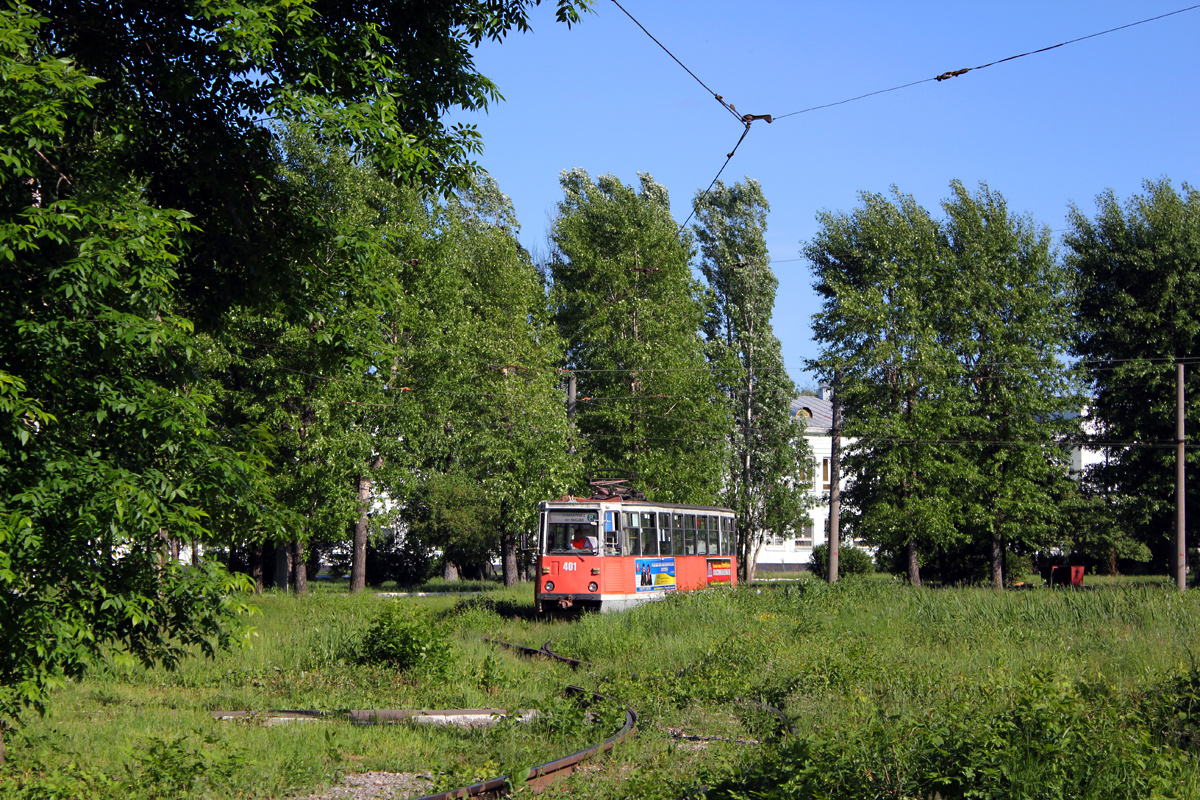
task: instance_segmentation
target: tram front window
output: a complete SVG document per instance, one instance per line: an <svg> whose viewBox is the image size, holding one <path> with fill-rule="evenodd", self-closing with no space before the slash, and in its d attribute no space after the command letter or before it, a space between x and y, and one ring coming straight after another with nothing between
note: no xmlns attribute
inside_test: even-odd
<svg viewBox="0 0 1200 800"><path fill-rule="evenodd" d="M597 526L589 523L550 523L547 530L545 553L550 554L568 554L595 553L599 545Z"/></svg>

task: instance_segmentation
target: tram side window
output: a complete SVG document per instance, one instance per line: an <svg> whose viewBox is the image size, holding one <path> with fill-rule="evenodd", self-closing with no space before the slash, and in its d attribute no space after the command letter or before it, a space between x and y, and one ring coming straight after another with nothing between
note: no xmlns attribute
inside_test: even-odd
<svg viewBox="0 0 1200 800"><path fill-rule="evenodd" d="M647 511L642 511L642 555L659 555L659 542L658 525L654 524L656 520L654 513Z"/></svg>
<svg viewBox="0 0 1200 800"><path fill-rule="evenodd" d="M658 555L658 541L656 521L656 514L648 512L643 512L640 514L641 520L642 537L643 537L641 554L646 555Z"/></svg>
<svg viewBox="0 0 1200 800"><path fill-rule="evenodd" d="M697 555L696 544L696 515L687 513L684 517L685 543L685 555Z"/></svg>
<svg viewBox="0 0 1200 800"><path fill-rule="evenodd" d="M708 537L708 529L709 517L697 515L697 555L707 555L709 552Z"/></svg>
<svg viewBox="0 0 1200 800"><path fill-rule="evenodd" d="M685 555L685 537L686 531L684 525L683 514L672 514L672 525L673 553L678 556Z"/></svg>
<svg viewBox="0 0 1200 800"><path fill-rule="evenodd" d="M714 536L718 539L719 550L715 551L722 555L729 555L728 533L726 527L727 520L724 517L714 518L715 530Z"/></svg>
<svg viewBox="0 0 1200 800"><path fill-rule="evenodd" d="M672 533L670 523L670 514L666 513L659 513L659 556L670 556L672 553Z"/></svg>
<svg viewBox="0 0 1200 800"><path fill-rule="evenodd" d="M732 518L728 518L726 521L728 527L727 539L728 555L733 555L735 551L736 533L736 521Z"/></svg>
<svg viewBox="0 0 1200 800"><path fill-rule="evenodd" d="M631 512L625 512L625 528L627 548L624 552L635 555L641 552L641 533L639 529L639 514Z"/></svg>
<svg viewBox="0 0 1200 800"><path fill-rule="evenodd" d="M621 516L620 512L608 511L604 513L605 519L605 530L604 534L605 550L604 554L614 556L621 555L622 551L621 542Z"/></svg>

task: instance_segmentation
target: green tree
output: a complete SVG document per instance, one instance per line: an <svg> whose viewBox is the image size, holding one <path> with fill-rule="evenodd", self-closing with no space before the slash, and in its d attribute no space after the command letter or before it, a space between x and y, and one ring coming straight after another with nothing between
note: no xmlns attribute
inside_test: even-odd
<svg viewBox="0 0 1200 800"><path fill-rule="evenodd" d="M1087 371L1093 387L1089 413L1097 448L1113 442L1103 463L1096 465L1088 476L1088 489L1112 512L1111 527L1124 530L1149 547L1159 566L1168 567L1174 539L1174 452L1154 445L1174 442L1175 434L1175 363L1186 363L1187 430L1195 431L1200 423L1200 372L1191 366L1200 351L1200 192L1185 183L1179 191L1165 178L1144 183L1144 193L1133 195L1123 206L1111 190L1097 197L1096 217L1090 220L1078 207L1071 207L1066 262L1074 277L1076 334L1073 350ZM1200 493L1193 479L1188 482L1188 504L1194 504ZM1192 450L1186 457L1191 471L1200 463L1200 454ZM1194 528L1195 515L1190 515L1189 534Z"/></svg>
<svg viewBox="0 0 1200 800"><path fill-rule="evenodd" d="M813 319L814 337L821 345L821 356L811 365L819 374L831 377L840 369L844 435L853 441L844 453L843 469L851 478L842 500L853 512L856 535L882 550L901 554L911 584L920 585L921 556L961 538L962 449L952 443L957 416L963 409L957 355L939 332L946 315L945 299L959 277L944 254L938 222L910 196L893 190L893 198L863 192L860 207L850 214L821 212L819 233L803 248L814 269L816 291L823 297L822 310Z"/></svg>
<svg viewBox="0 0 1200 800"><path fill-rule="evenodd" d="M744 580L753 580L755 558L766 535L795 530L808 506L807 484L800 482L809 471L810 449L789 414L790 402L797 390L784 367L780 345L771 324L778 281L771 269L765 240L766 218L769 207L759 183L751 179L729 187L719 180L709 192L698 192L693 204L697 222L693 229L700 246L701 266L711 297L704 327L708 356L731 419L737 421L727 437L728 465L722 493L723 503L738 511L738 564Z"/></svg>
<svg viewBox="0 0 1200 800"><path fill-rule="evenodd" d="M537 501L562 494L579 479L578 458L569 454L565 400L558 369L563 344L549 316L542 277L515 238L519 229L512 204L490 177L484 175L435 210L437 249L430 254L448 289L437 314L441 327L437 346L443 366L436 427L424 444L421 471L466 479L481 490L491 510L491 550L499 552L506 584L516 584L519 572L518 551L521 535L535 530Z"/></svg>
<svg viewBox="0 0 1200 800"><path fill-rule="evenodd" d="M965 522L977 545L987 550L993 587L1004 588L1005 551L1010 548L1036 550L1052 543L1059 526L1057 501L1068 478L1070 442L1079 441L1078 417L1083 401L1074 373L1063 361L1070 342L1071 324L1066 271L1051 252L1049 228L1009 212L1004 197L982 184L973 195L958 181L951 183L952 197L943 203L947 260L958 276L945 299L950 311L939 326L958 359L967 399L957 420L958 436L967 441L964 465L968 470Z"/></svg>
<svg viewBox="0 0 1200 800"><path fill-rule="evenodd" d="M297 591L304 590L303 541L342 541L349 527L363 516L359 492L365 489L369 511L371 485L386 464L405 464L402 442L422 420L412 404L387 402L402 351L394 333L398 324L413 317L413 298L405 294L402 281L428 248L429 213L414 191L397 188L338 147L318 143L307 128L293 124L281 139L280 178L291 184L308 211L308 228L290 242L289 258L278 261L292 276L274 306L235 305L223 317L220 336L203 336L227 420L250 421L271 431L275 445L268 482L273 499L286 523L271 531L247 521L225 527L239 532L237 544L270 541L290 551ZM358 555L351 575L361 581L366 525L358 532ZM280 553L275 585L286 587L288 558Z"/></svg>
<svg viewBox="0 0 1200 800"><path fill-rule="evenodd" d="M724 467L723 447L729 424L728 413L706 363L700 331L703 323L702 289L690 273L691 237L681 238L670 212L666 189L644 173L638 191L609 174L594 180L584 171L576 168L560 175L564 196L550 234L554 250L548 269L553 281L550 297L557 325L566 343L566 367L578 374L579 411L575 422L587 444L579 443L587 470L622 469L637 473L645 493L661 501L712 504L719 493Z"/></svg>
<svg viewBox="0 0 1200 800"><path fill-rule="evenodd" d="M826 302L815 326L824 348L816 366L828 373L841 368L846 436L858 439L848 448L849 504L857 510L856 532L889 553L902 549L910 581L918 585L921 554L984 555L994 587L1004 588L1005 552L1050 545L1059 528L1059 500L1067 494L1069 443L1074 439L1081 400L1072 370L1062 362L1071 327L1064 271L1051 254L1049 232L1028 218L1011 215L1002 196L982 185L974 195L956 180L944 205L945 219L938 222L909 196L893 192L894 200L864 194L862 207L851 215L823 215L824 229L807 249Z"/></svg>
<svg viewBox="0 0 1200 800"><path fill-rule="evenodd" d="M163 538L203 538L210 515L238 514L268 530L284 525L266 477L269 429L224 418L199 368L200 332L220 338L235 306L257 315L288 305L296 253L309 245L314 227L307 187L279 177L276 142L287 121L303 120L322 143L341 143L391 179L434 190L459 185L474 168L468 159L479 143L475 129L441 122L448 107L482 108L498 97L494 85L474 69L470 47L526 27L533 2L301 3L240 2L54 3L15 0L0 10L0 306L0 398L5 415L0 473L0 611L6 642L29 643L0 655L0 714L8 725L22 706L40 701L47 679L79 669L107 647L123 647L147 659L170 655L181 641L228 642L228 584L217 572L182 573L160 563ZM558 0L558 18L571 24L586 3Z"/></svg>
<svg viewBox="0 0 1200 800"><path fill-rule="evenodd" d="M40 21L19 5L0 12L0 103L7 120L0 130L0 406L0 633L0 759L3 728L13 725L22 708L44 704L46 687L61 675L76 675L113 648L146 662L177 660L190 644L209 650L229 644L241 604L228 596L239 584L212 567L185 571L164 559L165 539L197 537L203 530L207 499L228 489L243 509L254 509L262 497L251 484L263 464L256 431L224 429L207 415L213 398L195 385L189 365L193 325L179 313L175 284L185 239L195 231L187 213L160 209L148 201L143 183L112 166L109 143L102 136L69 143L68 132L80 117L91 117L96 80L71 63L52 57L38 38Z"/></svg>

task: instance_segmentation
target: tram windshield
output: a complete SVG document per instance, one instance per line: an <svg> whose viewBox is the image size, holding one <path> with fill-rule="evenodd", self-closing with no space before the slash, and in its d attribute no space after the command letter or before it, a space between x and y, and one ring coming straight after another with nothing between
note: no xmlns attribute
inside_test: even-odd
<svg viewBox="0 0 1200 800"><path fill-rule="evenodd" d="M550 522L547 527L544 552L548 554L568 554L595 553L599 545L599 535L598 526L593 523L572 523Z"/></svg>

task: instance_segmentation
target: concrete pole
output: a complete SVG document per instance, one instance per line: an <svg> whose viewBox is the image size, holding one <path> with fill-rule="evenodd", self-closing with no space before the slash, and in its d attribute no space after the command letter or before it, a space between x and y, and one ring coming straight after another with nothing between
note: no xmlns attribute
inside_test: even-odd
<svg viewBox="0 0 1200 800"><path fill-rule="evenodd" d="M1180 362L1176 366L1177 388L1176 455L1176 582L1180 592L1187 590L1187 579L1185 509L1186 498L1185 487L1185 406L1184 379L1184 364Z"/></svg>
<svg viewBox="0 0 1200 800"><path fill-rule="evenodd" d="M842 415L840 396L840 383L841 373L838 369L834 374L832 385L831 408L830 500L828 549L829 555L828 582L833 583L838 582L840 554L840 475Z"/></svg>

